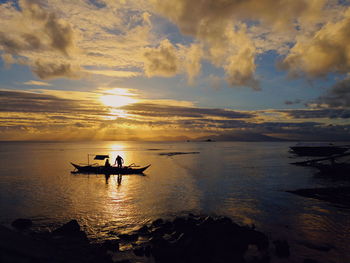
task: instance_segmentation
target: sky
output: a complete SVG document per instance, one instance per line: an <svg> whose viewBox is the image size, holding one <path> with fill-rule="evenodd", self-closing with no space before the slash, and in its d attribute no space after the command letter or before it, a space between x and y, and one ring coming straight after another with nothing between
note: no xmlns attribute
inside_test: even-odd
<svg viewBox="0 0 350 263"><path fill-rule="evenodd" d="M0 140L152 140L199 140L210 138L217 140L279 140L350 141L350 0L136 0L0 0Z"/></svg>

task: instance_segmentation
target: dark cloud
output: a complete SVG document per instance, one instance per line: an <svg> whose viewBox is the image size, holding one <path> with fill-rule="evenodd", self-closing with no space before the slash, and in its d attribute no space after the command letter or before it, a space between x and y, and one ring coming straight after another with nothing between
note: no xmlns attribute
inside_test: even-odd
<svg viewBox="0 0 350 263"><path fill-rule="evenodd" d="M26 33L28 34L23 34L19 36L16 38L10 35L5 34L4 32L0 32L0 46L7 52L11 54L17 54L22 51L36 51L43 48L43 46L39 38L36 36L32 34Z"/></svg>
<svg viewBox="0 0 350 263"><path fill-rule="evenodd" d="M315 102L321 106L326 104L328 107L341 108L350 108L350 79L345 79L338 82L328 90L328 92L324 95L320 97Z"/></svg>
<svg viewBox="0 0 350 263"><path fill-rule="evenodd" d="M243 112L231 110L223 109L198 108L193 107L175 106L171 106L158 104L142 103L137 103L122 107L122 109L127 110L129 113L143 116L154 117L185 117L196 118L206 116L226 118L234 119L243 118L251 118L255 116L253 113Z"/></svg>
<svg viewBox="0 0 350 263"><path fill-rule="evenodd" d="M291 110L279 111L282 112L287 113L290 117L298 119L323 118L327 118L332 119L338 118L345 119L350 118L350 110L340 109L299 109L297 110Z"/></svg>
<svg viewBox="0 0 350 263"><path fill-rule="evenodd" d="M296 99L292 101L290 100L286 100L284 103L287 105L292 105L299 104L303 101L299 99Z"/></svg>
<svg viewBox="0 0 350 263"><path fill-rule="evenodd" d="M73 65L66 63L61 63L55 64L57 63L43 62L39 60L37 61L36 61L32 70L36 74L42 79L49 79L62 77L75 78L79 77L79 69L74 67Z"/></svg>
<svg viewBox="0 0 350 263"><path fill-rule="evenodd" d="M45 26L45 30L47 34L50 38L51 43L51 47L59 51L68 56L69 52L74 46L74 40L73 42L74 35L73 31L71 27L68 23L58 19L57 18L54 14L50 14L46 22Z"/></svg>
<svg viewBox="0 0 350 263"><path fill-rule="evenodd" d="M97 104L90 101L83 101L64 99L49 95L18 91L0 91L0 112L7 112L30 113L54 113L77 114L102 115L104 114L109 115L108 110L101 106Z"/></svg>

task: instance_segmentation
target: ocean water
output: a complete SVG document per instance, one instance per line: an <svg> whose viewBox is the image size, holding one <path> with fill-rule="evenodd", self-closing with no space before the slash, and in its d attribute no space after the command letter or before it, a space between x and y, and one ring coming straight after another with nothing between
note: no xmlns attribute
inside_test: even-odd
<svg viewBox="0 0 350 263"><path fill-rule="evenodd" d="M290 243L292 256L289 262L300 262L307 257L326 262L350 262L350 209L326 202L291 194L285 191L305 188L350 185L350 181L340 180L318 176L314 169L294 166L288 163L295 161L288 152L289 143L284 142L51 142L0 142L0 223L8 225L16 218L31 218L38 229L53 228L72 219L77 219L93 240L113 238L113 233L127 232L160 217L167 218L191 213L229 216L239 224L254 225L269 236L271 240L286 239ZM104 175L70 174L73 168L69 162L86 163L88 154L110 154L112 163L118 154L124 158L126 164L151 165L144 175L124 175L119 185L117 176L112 176L107 180ZM330 251L323 251L318 247L329 247ZM175 152L188 154L167 155Z"/></svg>

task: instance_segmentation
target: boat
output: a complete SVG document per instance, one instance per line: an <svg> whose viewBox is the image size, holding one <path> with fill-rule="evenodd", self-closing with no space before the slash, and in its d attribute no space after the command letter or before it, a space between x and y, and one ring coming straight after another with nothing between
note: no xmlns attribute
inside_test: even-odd
<svg viewBox="0 0 350 263"><path fill-rule="evenodd" d="M77 173L98 174L110 174L108 175L116 174L120 174L124 175L129 174L143 174L143 172L151 165L143 166L145 167L126 166L122 167L122 168L114 166L110 166L92 165L80 165L72 163L70 163L74 166L75 170L76 171L72 171L72 173Z"/></svg>
<svg viewBox="0 0 350 263"><path fill-rule="evenodd" d="M94 154L88 154L88 164L77 164L70 162L74 166L75 170L70 173L72 173L77 174L75 173L96 174L114 175L139 174L143 174L144 171L151 166L150 164L146 166L143 167L137 166L133 164L126 166L121 167L108 165L100 165L96 163L94 164L90 164L90 156ZM109 159L109 155L95 155L94 160L102 160Z"/></svg>
<svg viewBox="0 0 350 263"><path fill-rule="evenodd" d="M302 161L291 163L292 164L296 165L316 168L318 169L320 173L330 175L338 175L342 174L343 175L347 174L346 175L350 174L350 163L347 157L350 157L350 153L344 153L342 154L334 155L327 157Z"/></svg>
<svg viewBox="0 0 350 263"><path fill-rule="evenodd" d="M295 146L291 146L289 151L299 156L313 156L317 157L326 156L330 156L340 154L342 154L349 150L349 146L348 145L342 146L337 146L330 143L328 144L317 144L319 145L311 144L307 145L303 144L299 144Z"/></svg>

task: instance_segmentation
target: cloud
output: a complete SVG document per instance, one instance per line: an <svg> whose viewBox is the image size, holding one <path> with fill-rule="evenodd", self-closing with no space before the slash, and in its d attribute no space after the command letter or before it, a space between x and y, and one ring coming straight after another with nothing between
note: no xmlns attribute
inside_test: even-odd
<svg viewBox="0 0 350 263"><path fill-rule="evenodd" d="M73 31L69 23L66 22L62 20L57 19L55 15L54 14L50 14L45 24L45 30L50 38L51 46L51 47L60 51L65 55L67 56L69 55L69 51L74 48L74 40L73 42L74 35Z"/></svg>
<svg viewBox="0 0 350 263"><path fill-rule="evenodd" d="M40 78L46 80L46 79L50 79L62 77L71 78L77 78L81 75L79 75L80 69L68 63L61 63L57 64L49 62L45 62L40 60L37 60L34 65L32 71Z"/></svg>
<svg viewBox="0 0 350 263"><path fill-rule="evenodd" d="M305 73L312 77L317 77L324 76L331 72L336 73L346 73L350 71L350 50L348 44L350 41L349 27L350 29L350 7L343 12L339 14L340 19L336 21L330 21L313 34L302 37L301 35L294 46L290 51L287 57L280 63L280 67L289 71L293 74L299 75Z"/></svg>
<svg viewBox="0 0 350 263"><path fill-rule="evenodd" d="M143 116L154 117L165 117L169 118L174 117L185 117L196 118L205 116L226 118L233 119L247 118L251 118L255 115L253 113L237 111L225 109L197 108L199 107L174 106L158 104L146 103L136 103L121 107L123 110L127 110L130 114L134 114Z"/></svg>
<svg viewBox="0 0 350 263"><path fill-rule="evenodd" d="M17 91L0 90L0 112L11 112L30 113L28 112L37 113L56 113L75 114L80 114L101 115L109 113L105 108L98 104L91 101L85 102L81 100L77 100L60 98L56 96L31 92Z"/></svg>
<svg viewBox="0 0 350 263"><path fill-rule="evenodd" d="M299 99L296 99L292 101L291 100L287 100L284 102L286 105L290 105L299 104L303 101Z"/></svg>
<svg viewBox="0 0 350 263"><path fill-rule="evenodd" d="M69 23L61 19L58 19L55 14L44 9L35 2L28 0L22 0L19 2L21 11L14 12L17 16L17 27L19 22L24 24L22 25L26 30L22 32L23 29L17 29L13 31L5 28L1 28L0 35L0 46L7 52L11 54L21 54L21 52L30 51L35 51L49 49L57 50L63 54L68 56L70 49L74 48L74 33Z"/></svg>
<svg viewBox="0 0 350 263"><path fill-rule="evenodd" d="M29 81L28 81L21 83L25 85L38 86L51 86L52 84L46 82L40 81L31 80Z"/></svg>
<svg viewBox="0 0 350 263"><path fill-rule="evenodd" d="M296 119L317 119L321 118L334 119L350 119L350 110L340 109L297 109L295 110L285 110L279 111L285 113L291 118Z"/></svg>
<svg viewBox="0 0 350 263"><path fill-rule="evenodd" d="M111 77L125 78L129 78L139 76L142 74L140 72L130 71L112 70L85 70L85 72L93 74L106 76Z"/></svg>
<svg viewBox="0 0 350 263"><path fill-rule="evenodd" d="M159 46L155 48L147 48L144 53L145 60L145 64L144 66L145 72L148 77L157 76L167 76L167 77L175 75L179 71L178 67L179 61L176 53L176 49L167 38L161 42Z"/></svg>
<svg viewBox="0 0 350 263"><path fill-rule="evenodd" d="M350 108L350 80L349 78L336 82L328 91L327 91L325 95L319 97L314 103L320 107L341 108Z"/></svg>
<svg viewBox="0 0 350 263"><path fill-rule="evenodd" d="M188 80L189 84L193 84L196 77L200 72L201 70L201 60L203 56L203 52L202 47L198 44L192 44L188 49L185 55L185 72L186 72L188 76Z"/></svg>
<svg viewBox="0 0 350 263"><path fill-rule="evenodd" d="M255 58L257 54L271 49L271 39L275 40L273 44L276 48L294 41L293 37L296 33L295 26L299 25L303 30L315 24L320 23L326 1L317 1L297 0L293 1L275 0L249 0L245 1L237 0L230 1L200 0L189 1L185 0L171 1L151 0L155 11L164 16L177 25L183 34L192 36L204 46L204 57L216 66L224 69L229 83L233 86L247 86L256 90L260 89L255 74L256 67ZM292 37L280 37L287 32ZM259 28L265 31L255 30Z"/></svg>

